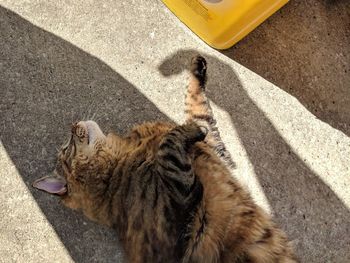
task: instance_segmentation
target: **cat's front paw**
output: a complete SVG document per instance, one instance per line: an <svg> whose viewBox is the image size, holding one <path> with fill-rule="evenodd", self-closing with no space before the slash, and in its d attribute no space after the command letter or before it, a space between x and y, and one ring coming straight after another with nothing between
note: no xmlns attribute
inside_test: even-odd
<svg viewBox="0 0 350 263"><path fill-rule="evenodd" d="M202 83L204 84L206 80L207 61L206 63L206 61L202 56L198 55L194 57L193 56L191 63L191 71L194 76Z"/></svg>

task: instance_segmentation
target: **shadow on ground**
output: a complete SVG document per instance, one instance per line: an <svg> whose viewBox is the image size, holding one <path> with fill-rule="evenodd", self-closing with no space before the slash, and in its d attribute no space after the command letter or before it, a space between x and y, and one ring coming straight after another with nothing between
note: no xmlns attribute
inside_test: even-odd
<svg viewBox="0 0 350 263"><path fill-rule="evenodd" d="M350 260L350 225L349 221L350 213L348 209L331 189L315 174L304 163L284 140L265 115L254 103L241 85L237 76L230 66L216 58L208 55L203 55L208 59L209 79L207 90L207 95L212 101L230 115L233 124L252 164L258 179L273 210L277 222L287 233L290 239L294 240L298 256L302 259L301 262L346 262ZM188 58L197 53L192 50L182 50L166 59L159 68L163 75L168 76L179 73L187 68ZM232 155L234 160L235 153L233 151Z"/></svg>
<svg viewBox="0 0 350 263"><path fill-rule="evenodd" d="M297 98L307 109L320 119L350 136L350 9L350 0L291 0L289 3L231 49L221 52L263 77Z"/></svg>
<svg viewBox="0 0 350 263"><path fill-rule="evenodd" d="M56 159L56 150L66 139L72 122L95 114L97 121L106 129L112 129L118 132L123 132L129 129L133 124L148 120L168 120L165 116L129 82L101 61L62 39L35 26L11 11L0 7L0 117L0 138L8 154L11 158L36 201L64 244L75 262L116 262L120 255L120 251L115 233L110 230L87 221L80 214L64 208L56 198L33 189L30 185L33 180L50 172L54 167Z"/></svg>
<svg viewBox="0 0 350 263"><path fill-rule="evenodd" d="M32 194L75 262L116 262L117 239L113 231L89 222L84 224L83 216L65 208L53 197L33 189L29 186L33 180L50 172L55 166L56 147L64 141L71 122L95 114L98 121L105 130L112 129L118 132L124 132L134 124L147 120L167 120L166 116L161 113L156 107L125 79L101 61L60 38L35 26L9 10L0 7L0 88L0 138L5 148ZM208 87L208 96L218 105L229 113L269 200L278 222L296 242L298 253L305 262L343 262L350 258L348 247L350 236L349 223L350 213L337 197L299 158L284 141L269 121L249 97L230 66L213 57L208 57L211 75ZM194 51L182 51L165 61L160 69L164 75L175 74L183 70Z"/></svg>

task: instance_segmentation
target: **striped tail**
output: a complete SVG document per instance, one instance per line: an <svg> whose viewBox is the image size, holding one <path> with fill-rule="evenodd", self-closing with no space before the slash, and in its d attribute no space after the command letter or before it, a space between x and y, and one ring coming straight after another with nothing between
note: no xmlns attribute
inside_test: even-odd
<svg viewBox="0 0 350 263"><path fill-rule="evenodd" d="M206 61L203 57L199 56L195 56L191 62L191 75L190 82L188 88L185 102L186 110L185 110L187 122L194 122L198 124L196 125L202 126L207 128L209 132L205 140L208 145L212 147L217 154L230 168L234 168L235 164L232 159L231 155L226 148L222 140L218 129L216 125L216 121L213 116L213 113L208 100L205 94L205 88L207 77L206 73L207 65Z"/></svg>

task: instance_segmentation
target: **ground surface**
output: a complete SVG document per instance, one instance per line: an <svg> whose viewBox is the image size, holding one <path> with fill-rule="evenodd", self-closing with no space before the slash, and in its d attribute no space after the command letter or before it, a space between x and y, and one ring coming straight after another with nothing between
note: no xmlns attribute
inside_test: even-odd
<svg viewBox="0 0 350 263"><path fill-rule="evenodd" d="M222 52L215 51L205 45L184 26L158 1L76 1L0 0L0 256L0 262L122 262L122 253L114 232L90 222L78 213L64 208L57 198L32 189L30 185L33 180L49 173L54 168L56 149L65 139L72 121L93 116L105 130L127 131L133 124L147 120L168 120L183 122L183 102L187 76L186 65L193 54L200 52L208 59L209 69L208 95L212 102L223 137L237 164L235 174L251 191L257 202L270 212L292 241L302 262L350 262L350 118L350 56L350 1L296 0L291 2L232 49Z"/></svg>

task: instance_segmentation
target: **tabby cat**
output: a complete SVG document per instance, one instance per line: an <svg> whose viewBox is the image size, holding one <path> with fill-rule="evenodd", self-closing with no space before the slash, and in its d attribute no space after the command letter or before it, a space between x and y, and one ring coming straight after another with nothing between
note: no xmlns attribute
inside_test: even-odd
<svg viewBox="0 0 350 263"><path fill-rule="evenodd" d="M204 92L206 80L206 60L199 56L192 59L191 68L191 78L186 97L186 108L187 122L181 126L167 123L147 123L137 126L125 137L111 133L106 136L94 121L81 121L73 125L69 142L61 148L55 176L41 178L34 182L33 186L50 193L59 194L64 204L71 208L82 210L88 218L116 229L124 248L129 262L253 262L278 263L297 262L283 232L277 228L266 213L254 203L250 196L231 175L229 169L233 164L231 157L222 142L207 99Z"/></svg>

